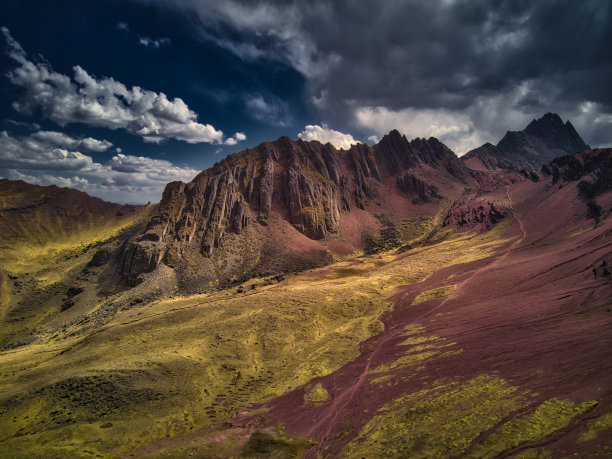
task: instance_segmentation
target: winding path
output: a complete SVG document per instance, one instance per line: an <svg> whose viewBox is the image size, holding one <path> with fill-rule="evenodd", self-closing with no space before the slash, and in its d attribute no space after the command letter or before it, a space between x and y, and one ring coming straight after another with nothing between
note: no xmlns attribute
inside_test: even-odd
<svg viewBox="0 0 612 459"><path fill-rule="evenodd" d="M355 396L367 380L367 376L373 359L390 339L397 337L397 332L386 330L387 336L377 344L374 350L370 353L362 372L358 379L333 400L327 410L327 414L317 421L307 432L308 437L317 437L323 440L334 433L334 429L341 420L342 414L350 405ZM503 255L487 265L477 270L459 284L451 296L445 299L437 306L415 318L413 322L429 317L444 307L446 303L456 297L465 287L471 281L479 275L495 268L505 260L513 250L525 240L527 234L522 221L519 217L512 201L510 186L506 186L506 193L512 213L520 228L522 236L512 243ZM303 457L308 458L314 458L325 442L320 441Z"/></svg>

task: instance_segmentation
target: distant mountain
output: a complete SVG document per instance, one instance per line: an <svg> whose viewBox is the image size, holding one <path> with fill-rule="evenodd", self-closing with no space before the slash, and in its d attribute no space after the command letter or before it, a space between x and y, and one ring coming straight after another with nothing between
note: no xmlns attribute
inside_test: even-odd
<svg viewBox="0 0 612 459"><path fill-rule="evenodd" d="M470 169L480 170L519 169L537 169L558 157L589 149L569 120L565 124L557 114L547 113L542 118L532 121L523 131L508 131L496 146L488 143L468 152L461 158Z"/></svg>
<svg viewBox="0 0 612 459"><path fill-rule="evenodd" d="M20 180L16 181L0 179L0 250L0 269L8 265L14 272L44 255L52 254L60 250L81 244L85 245L104 239L118 228L133 224L135 216L141 214L144 206L121 205L107 202L75 189L53 186L41 186L29 184ZM28 269L36 269L35 265Z"/></svg>
<svg viewBox="0 0 612 459"><path fill-rule="evenodd" d="M473 179L469 170L449 148L434 138L408 140L394 129L373 147L358 143L347 150L338 150L328 143L297 141L284 137L229 156L213 167L202 172L190 183L172 182L167 185L157 213L150 221L145 231L130 241L123 254L122 274L131 283L137 283L142 274L153 271L161 264L174 268L183 287L189 290L254 275L292 271L327 263L335 254L352 252L363 247L363 232L380 227L378 216L393 218L411 213L415 215L435 215L437 206L429 204L445 198L455 199Z"/></svg>

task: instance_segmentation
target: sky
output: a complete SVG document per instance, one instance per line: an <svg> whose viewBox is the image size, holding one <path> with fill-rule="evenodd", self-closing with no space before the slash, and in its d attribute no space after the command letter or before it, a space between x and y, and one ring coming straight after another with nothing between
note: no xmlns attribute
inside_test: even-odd
<svg viewBox="0 0 612 459"><path fill-rule="evenodd" d="M551 111L572 122L585 141L593 147L612 146L612 2L605 0L558 1L418 0L303 0L297 1L181 0L3 0L0 4L0 176L45 185L71 186L110 201L135 204L158 201L167 181L187 181L227 155L284 136L332 143L340 149L358 142L373 144L393 128L410 138L435 136L460 155L486 142L497 143L507 130L521 130L533 119Z"/></svg>

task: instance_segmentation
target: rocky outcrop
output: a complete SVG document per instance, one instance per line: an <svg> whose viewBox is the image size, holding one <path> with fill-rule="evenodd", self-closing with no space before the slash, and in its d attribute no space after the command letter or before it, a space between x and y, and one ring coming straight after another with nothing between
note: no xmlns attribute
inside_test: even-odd
<svg viewBox="0 0 612 459"><path fill-rule="evenodd" d="M465 165L449 148L437 139L432 137L428 139L417 138L409 141L396 130L393 130L382 139L374 148L376 159L380 164L386 164L389 173L393 175L402 171L426 167L438 170L443 169L459 180L464 180L467 174Z"/></svg>
<svg viewBox="0 0 612 459"><path fill-rule="evenodd" d="M418 203L442 198L437 187L425 178L427 171L440 169L449 177L462 179L468 172L462 162L443 144L436 139L416 139L410 142L394 130L373 148L360 143L347 150L337 150L330 144L316 142L294 141L286 137L229 156L213 167L202 172L190 183L170 182L164 191L157 214L150 220L144 232L127 243L122 253L122 274L128 282L135 283L141 274L152 271L161 263L175 268L186 255L197 252L201 257L210 258L223 243L228 232L239 235L250 228L259 234L270 224L272 212L286 220L304 235L313 240L325 239L338 233L341 214L354 208L365 209L379 194L380 187L390 183Z"/></svg>
<svg viewBox="0 0 612 459"><path fill-rule="evenodd" d="M456 230L466 230L470 229L478 231L484 231L489 229L504 218L507 210L500 208L491 202L474 199L462 200L455 202L447 212L443 220L442 227L450 227Z"/></svg>
<svg viewBox="0 0 612 459"><path fill-rule="evenodd" d="M428 184L424 179L409 172L407 172L397 178L397 185L400 190L407 194L414 192L417 196L413 200L414 204L420 201L425 202L429 202L441 199L441 197L438 192L438 188L434 185Z"/></svg>
<svg viewBox="0 0 612 459"><path fill-rule="evenodd" d="M543 165L558 157L589 149L569 120L565 124L557 114L548 113L541 118L533 121L522 131L508 131L496 146L488 143L465 154L461 159L471 168L492 170L503 169L538 169Z"/></svg>
<svg viewBox="0 0 612 459"><path fill-rule="evenodd" d="M553 184L570 182L580 180L578 185L581 196L586 199L590 199L596 196L612 189L612 148L605 148L585 151L577 154L557 158L547 165L542 167L542 171L552 176L552 182Z"/></svg>

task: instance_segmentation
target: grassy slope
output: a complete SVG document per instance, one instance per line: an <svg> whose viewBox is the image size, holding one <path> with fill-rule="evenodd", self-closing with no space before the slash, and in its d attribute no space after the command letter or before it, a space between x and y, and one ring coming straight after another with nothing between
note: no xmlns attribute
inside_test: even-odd
<svg viewBox="0 0 612 459"><path fill-rule="evenodd" d="M95 310L106 299L99 295L99 268L87 269L87 264L99 248L110 243L118 244L130 229L144 221L154 207L126 206L106 202L72 189L36 186L17 181L0 180L0 255L0 347L5 349L35 341L37 336L53 336L59 324L70 323L79 314ZM72 286L84 290L74 301L78 306L66 312L60 311L67 298L67 292Z"/></svg>
<svg viewBox="0 0 612 459"><path fill-rule="evenodd" d="M390 298L398 286L423 281L434 268L485 257L494 253L493 234L479 237L464 236L416 251L411 257L382 254L292 276L278 284L266 285L260 280L246 283L246 292L224 291L213 294L155 302L119 313L108 325L81 334L78 323L62 331L53 338L0 354L2 369L2 405L0 450L42 455L51 448L57 454L86 454L85 450L108 455L124 453L158 439L174 436L231 417L250 404L263 402L304 384L314 377L329 374L359 355L359 342L382 331L381 315L391 307Z"/></svg>
<svg viewBox="0 0 612 459"><path fill-rule="evenodd" d="M131 309L119 310L107 324L92 326L76 322L41 336L34 342L0 353L0 457L115 457L135 450L152 456L175 457L192 453L197 457L298 457L313 445L308 440L288 438L281 425L229 425L222 422L242 414L264 413L267 408L258 406L290 391L303 390L301 406L316 408L332 398L324 387L310 380L334 373L360 355L360 343L384 330L381 318L392 309L392 298L408 285L419 291L415 305L453 297L456 280L451 277L431 283L423 282L445 268L501 255L518 236L508 236L508 222L483 235L465 234L399 255L388 253L366 257L291 276L279 283L270 284L258 278L246 283L242 294L234 290L134 305ZM496 455L525 444L535 445L592 410L597 400L578 402L553 398L542 402L533 394L492 373L459 380L448 377L393 398L372 413L355 438L343 450L345 457L446 456L466 451L477 457ZM368 382L382 391L425 376L426 365L462 352L455 344L414 324L401 331L405 354L370 368ZM590 442L610 432L609 414L591 420L579 441ZM485 441L473 443L487 430L492 430Z"/></svg>
<svg viewBox="0 0 612 459"><path fill-rule="evenodd" d="M33 274L44 283L53 283L64 272L73 266L74 262L65 262L76 257L99 243L117 235L122 229L132 226L143 218L144 207L122 206L102 201L75 190L52 187L44 187L3 180L0 183L0 231L2 235L0 242L0 268L14 275Z"/></svg>

